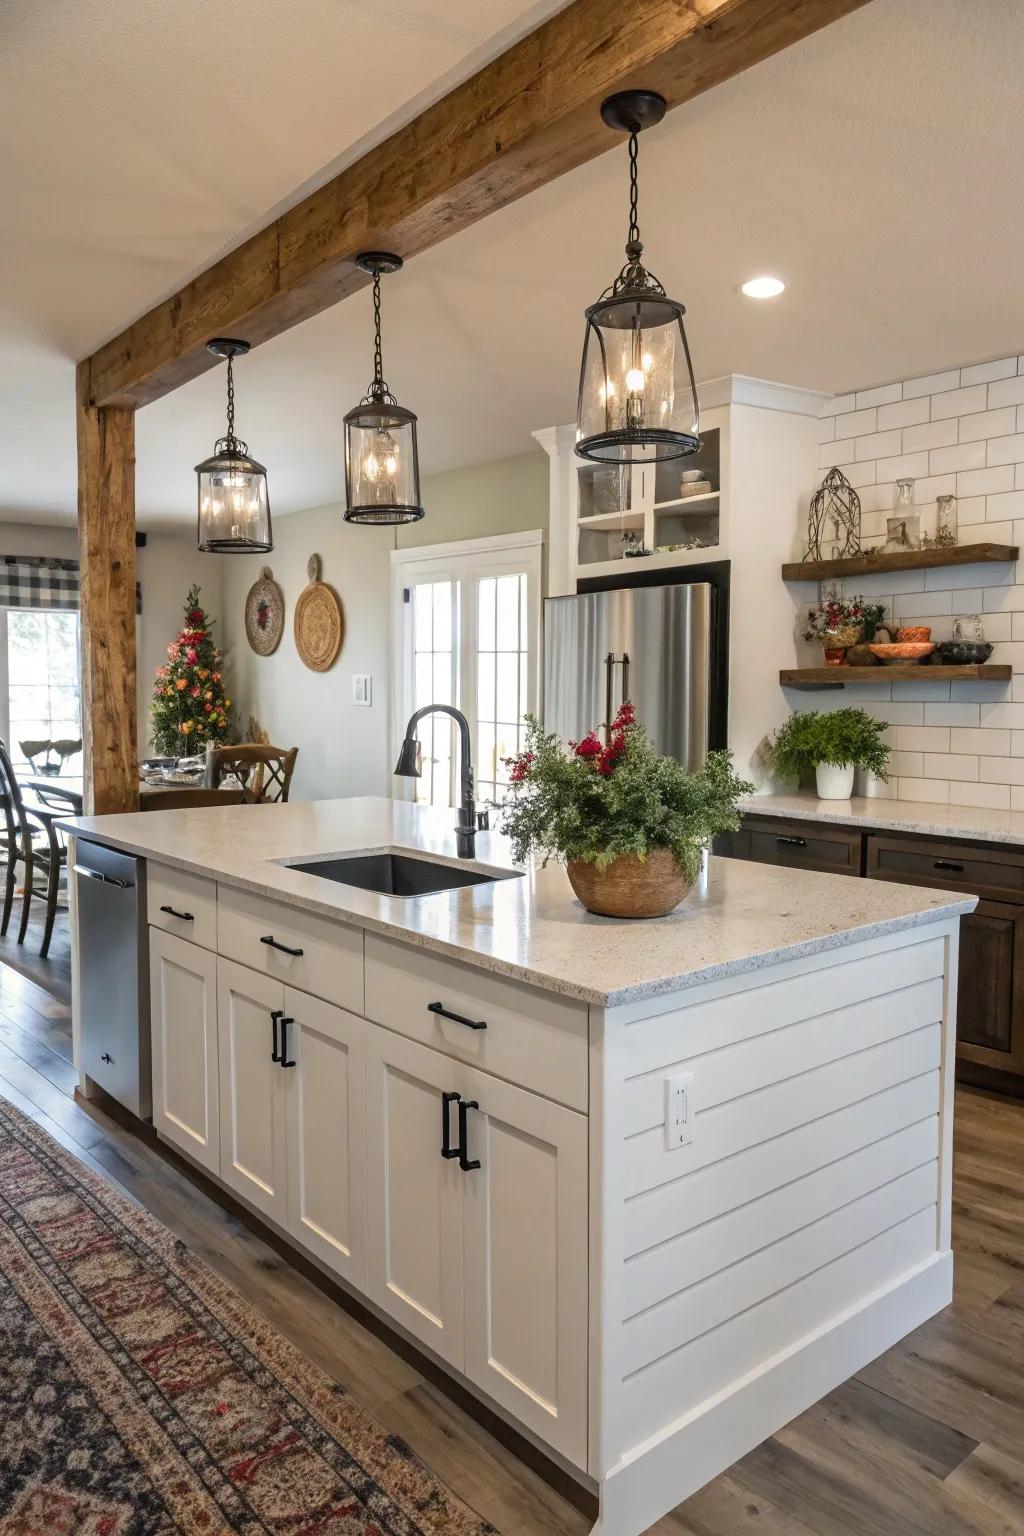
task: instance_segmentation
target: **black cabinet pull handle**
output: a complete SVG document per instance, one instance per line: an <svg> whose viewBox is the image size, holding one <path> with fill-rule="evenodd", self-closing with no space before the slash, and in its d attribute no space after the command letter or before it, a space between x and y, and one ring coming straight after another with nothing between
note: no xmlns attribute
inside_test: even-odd
<svg viewBox="0 0 1024 1536"><path fill-rule="evenodd" d="M462 1155L460 1147L452 1148L450 1140L450 1105L461 1101L461 1095L457 1092L442 1092L442 1139L441 1156L446 1159L453 1159Z"/></svg>
<svg viewBox="0 0 1024 1536"><path fill-rule="evenodd" d="M460 1145L458 1154L460 1167L463 1172L472 1171L481 1168L480 1160L471 1160L467 1157L468 1147L468 1110L473 1109L480 1109L477 1101L465 1101L460 1099L458 1108Z"/></svg>
<svg viewBox="0 0 1024 1536"><path fill-rule="evenodd" d="M803 847L807 846L806 839L794 836L777 836L776 840L777 844L786 846Z"/></svg>
<svg viewBox="0 0 1024 1536"><path fill-rule="evenodd" d="M101 1060L105 1063L109 1064L113 1064L113 1059L108 1052L104 1052L101 1056Z"/></svg>
<svg viewBox="0 0 1024 1536"><path fill-rule="evenodd" d="M180 920L187 922L194 922L194 916L191 912L178 911L170 905L161 905L159 910Z"/></svg>
<svg viewBox="0 0 1024 1536"><path fill-rule="evenodd" d="M939 859L934 861L934 868L939 869L948 870L952 872L963 873L964 869L964 864L953 861Z"/></svg>
<svg viewBox="0 0 1024 1536"><path fill-rule="evenodd" d="M278 1027L283 1015L283 1010L273 1010L271 1013L273 1046L271 1060L275 1063L279 1063L282 1058L279 1045Z"/></svg>
<svg viewBox="0 0 1024 1536"><path fill-rule="evenodd" d="M283 1016L280 1018L281 1036L280 1065L284 1068L294 1068L297 1064L295 1059L288 1060L287 1030L290 1024L294 1023L294 1017Z"/></svg>
<svg viewBox="0 0 1024 1536"><path fill-rule="evenodd" d="M302 948L293 948L279 942L271 935L267 935L260 938L260 942L265 945L294 957L301 957L304 952Z"/></svg>
<svg viewBox="0 0 1024 1536"><path fill-rule="evenodd" d="M486 1022L473 1020L448 1010L439 1002L432 1002L427 1005L429 1011L454 1022L476 1031L486 1030L487 1026Z"/></svg>

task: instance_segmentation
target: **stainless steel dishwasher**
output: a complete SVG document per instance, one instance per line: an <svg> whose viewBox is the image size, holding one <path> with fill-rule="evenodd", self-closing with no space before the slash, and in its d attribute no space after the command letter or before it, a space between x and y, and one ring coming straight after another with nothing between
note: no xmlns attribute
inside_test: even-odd
<svg viewBox="0 0 1024 1536"><path fill-rule="evenodd" d="M151 1117L151 1058L145 862L139 859L81 839L77 843L75 864L79 966L80 1045L79 1069L125 1107L144 1120Z"/></svg>

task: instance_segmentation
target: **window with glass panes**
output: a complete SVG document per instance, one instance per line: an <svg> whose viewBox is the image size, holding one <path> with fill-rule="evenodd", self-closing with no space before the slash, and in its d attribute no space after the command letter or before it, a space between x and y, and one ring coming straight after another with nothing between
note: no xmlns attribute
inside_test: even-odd
<svg viewBox="0 0 1024 1536"><path fill-rule="evenodd" d="M413 687L412 712L428 704L457 704L458 664L458 614L459 582L450 580L416 582L411 588L413 651ZM429 716L419 724L418 737L421 747L421 778L415 781L416 802L446 807L453 803L453 721L445 716Z"/></svg>
<svg viewBox="0 0 1024 1536"><path fill-rule="evenodd" d="M523 735L523 716L527 708L528 643L526 574L522 572L481 578L476 585L476 621L477 725L476 760L477 797L481 800L496 800L509 781L505 760L520 751Z"/></svg>
<svg viewBox="0 0 1024 1536"><path fill-rule="evenodd" d="M7 733L12 760L17 768L28 762L20 743L33 740L69 740L81 738L80 655L79 613L72 611L8 608L2 611L6 658ZM64 771L75 772L81 759L69 759Z"/></svg>

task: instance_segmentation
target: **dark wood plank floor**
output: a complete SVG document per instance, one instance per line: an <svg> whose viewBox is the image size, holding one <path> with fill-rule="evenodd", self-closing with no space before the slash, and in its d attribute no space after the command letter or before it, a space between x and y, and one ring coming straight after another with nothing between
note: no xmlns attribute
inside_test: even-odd
<svg viewBox="0 0 1024 1536"><path fill-rule="evenodd" d="M957 1258L955 1304L737 1464L655 1527L658 1536L1022 1536L1024 1518L1024 1106L969 1090L958 1091L954 1231ZM0 1091L64 1144L152 1212L240 1290L276 1327L330 1372L382 1424L405 1439L441 1479L506 1536L583 1536L591 1523L370 1329L349 1315L238 1218L222 1209L181 1168L97 1108L74 1101L69 1008L30 978L0 963Z"/></svg>

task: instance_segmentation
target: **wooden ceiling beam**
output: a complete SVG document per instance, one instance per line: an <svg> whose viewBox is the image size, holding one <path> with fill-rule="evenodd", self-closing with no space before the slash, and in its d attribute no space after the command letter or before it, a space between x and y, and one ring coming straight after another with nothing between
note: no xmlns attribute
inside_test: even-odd
<svg viewBox="0 0 1024 1536"><path fill-rule="evenodd" d="M99 349L88 360L89 404L133 409L159 398L217 364L204 350L209 336L238 333L256 346L342 300L368 282L352 263L361 248L393 249L407 259L609 149L616 141L599 118L598 105L608 93L634 85L658 89L675 107L857 9L867 0L623 0L577 0L361 158Z"/></svg>

